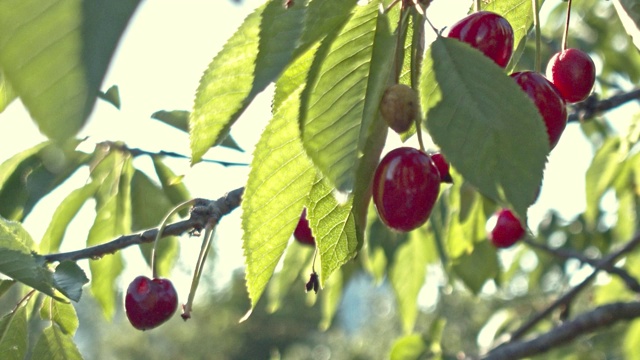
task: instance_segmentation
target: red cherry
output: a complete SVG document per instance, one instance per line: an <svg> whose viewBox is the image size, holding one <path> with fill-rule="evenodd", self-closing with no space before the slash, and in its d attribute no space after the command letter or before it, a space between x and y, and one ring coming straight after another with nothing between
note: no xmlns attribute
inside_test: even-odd
<svg viewBox="0 0 640 360"><path fill-rule="evenodd" d="M566 105L564 100L554 85L541 74L533 71L525 71L514 73L510 75L533 101L542 117L546 126L551 150L555 147L567 123L567 114Z"/></svg>
<svg viewBox="0 0 640 360"><path fill-rule="evenodd" d="M596 72L594 63L590 56L581 50L571 48L555 54L550 60L547 66L546 73L547 78L554 84L567 103L573 103L585 100L591 92L595 82Z"/></svg>
<svg viewBox="0 0 640 360"><path fill-rule="evenodd" d="M429 216L437 198L439 190L440 178L438 171L428 155L416 149L407 147L401 147L391 151L382 159L374 174L372 191L374 204L382 221L392 229L405 232L415 229L425 223Z"/></svg>
<svg viewBox="0 0 640 360"><path fill-rule="evenodd" d="M154 328L160 325L169 319L177 309L177 293L170 280L166 279L156 278L152 280L144 276L138 276L132 281L128 287L125 298L125 306L126 314L133 327L140 330L144 330Z"/></svg>
<svg viewBox="0 0 640 360"><path fill-rule="evenodd" d="M294 232L294 237L299 243L315 246L315 239L311 231L308 220L306 216L307 212L306 208L304 208L298 223Z"/></svg>
<svg viewBox="0 0 640 360"><path fill-rule="evenodd" d="M449 29L448 38L455 38L468 44L482 52L500 66L504 68L508 63L513 52L514 38L513 29L507 20L503 17L497 14L486 11L479 11L469 15L456 23Z"/></svg>
<svg viewBox="0 0 640 360"><path fill-rule="evenodd" d="M499 248L507 248L511 246L524 236L525 231L517 217L508 209L502 209L492 216L492 217L488 222L488 227L492 227L488 235L489 239L492 241L493 245Z"/></svg>
<svg viewBox="0 0 640 360"><path fill-rule="evenodd" d="M453 183L453 180L450 174L450 168L449 164L441 153L434 153L430 155L431 159L438 170L441 180L441 182L448 183Z"/></svg>

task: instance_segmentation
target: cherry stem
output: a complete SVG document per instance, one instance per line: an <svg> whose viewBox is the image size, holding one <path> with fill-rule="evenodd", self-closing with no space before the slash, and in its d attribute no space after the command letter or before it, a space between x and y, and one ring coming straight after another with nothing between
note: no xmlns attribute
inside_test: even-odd
<svg viewBox="0 0 640 360"><path fill-rule="evenodd" d="M474 5L474 11L476 12L481 10L481 0L475 0Z"/></svg>
<svg viewBox="0 0 640 360"><path fill-rule="evenodd" d="M541 72L541 29L539 13L539 4L538 0L532 0L533 8L533 13L535 30L536 48L535 46L536 51L535 64L534 70L537 72Z"/></svg>
<svg viewBox="0 0 640 360"><path fill-rule="evenodd" d="M21 298L18 302L14 307L12 311L12 313L16 312L22 304L28 301L33 296L36 291L35 289L31 289L22 299Z"/></svg>
<svg viewBox="0 0 640 360"><path fill-rule="evenodd" d="M157 245L162 237L164 230L167 225L170 218L178 212L186 208L192 207L197 200L193 199L184 202L178 205L169 212L162 221L161 225L156 235L152 252L151 262L152 276L155 280L158 276L156 267Z"/></svg>
<svg viewBox="0 0 640 360"><path fill-rule="evenodd" d="M191 286L187 302L183 308L183 312L182 316L185 320L189 318L192 310L196 291L199 283L206 259L208 253L215 233L215 229L218 224L211 225L206 227L205 233L200 252L195 268Z"/></svg>
<svg viewBox="0 0 640 360"><path fill-rule="evenodd" d="M568 36L570 20L570 16L571 10L572 0L568 0L567 11L565 25L563 36L562 45L562 51L566 50L567 48Z"/></svg>

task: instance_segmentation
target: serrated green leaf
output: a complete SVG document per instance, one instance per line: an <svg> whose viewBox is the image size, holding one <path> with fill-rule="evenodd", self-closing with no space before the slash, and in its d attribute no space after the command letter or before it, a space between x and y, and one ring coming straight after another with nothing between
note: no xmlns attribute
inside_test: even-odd
<svg viewBox="0 0 640 360"><path fill-rule="evenodd" d="M275 268L298 221L315 177L315 171L302 146L297 120L299 111L299 98L311 61L312 49L307 54L302 56L285 72L277 83L274 98L273 118L263 132L254 152L249 175L242 203L243 248L247 267L246 274L247 287L253 308L260 297Z"/></svg>
<svg viewBox="0 0 640 360"><path fill-rule="evenodd" d="M403 330L405 334L412 333L418 313L417 297L425 281L427 266L429 258L429 250L428 242L433 241L432 237L428 237L424 236L418 232L411 232L408 240L399 247L390 269L389 278L395 294L400 315Z"/></svg>
<svg viewBox="0 0 640 360"><path fill-rule="evenodd" d="M105 92L100 92L98 93L98 97L107 102L113 105L115 108L120 109L121 105L121 102L119 93L119 89L117 85L113 85Z"/></svg>
<svg viewBox="0 0 640 360"><path fill-rule="evenodd" d="M164 193L171 203L176 206L190 199L191 197L190 193L185 184L182 180L184 176L179 176L174 173L172 169L167 166L163 161L161 157L153 157L153 162L155 171L160 181ZM189 214L189 209L185 209L179 212L180 216L185 217Z"/></svg>
<svg viewBox="0 0 640 360"><path fill-rule="evenodd" d="M170 201L159 187L141 171L136 170L133 176L131 184L132 230L136 231L158 226L173 207ZM174 264L179 250L179 246L178 239L174 236L160 239L156 252L156 271L159 276L167 276ZM140 249L146 261L150 266L152 255L153 243L147 243L145 244L140 244Z"/></svg>
<svg viewBox="0 0 640 360"><path fill-rule="evenodd" d="M83 1L43 0L2 0L0 4L0 67L42 132L51 138L60 140L73 137L85 123L94 106L97 95L115 47L130 17L138 5L138 0L107 2L96 0Z"/></svg>
<svg viewBox="0 0 640 360"><path fill-rule="evenodd" d="M151 115L151 118L162 122L186 133L189 133L189 120L190 112L185 110L176 110L170 111L160 110ZM220 144L220 146L226 147L232 149L242 152L244 151L236 142L230 135L229 135L224 138Z"/></svg>
<svg viewBox="0 0 640 360"><path fill-rule="evenodd" d="M621 139L618 137L611 137L606 140L596 152L586 173L585 180L586 202L587 206L584 213L585 219L593 230L599 215L600 201L605 192L611 187L616 177L620 174L620 170L623 165L622 161L624 157L619 151L621 144Z"/></svg>
<svg viewBox="0 0 640 360"><path fill-rule="evenodd" d="M541 117L533 103L513 80L504 74L501 68L477 50L458 40L438 37L426 54L420 83L422 107L427 111L426 125L433 139L453 166L484 195L496 201L509 204L521 218L526 218L526 210L534 201L541 182L549 146L547 134Z"/></svg>
<svg viewBox="0 0 640 360"><path fill-rule="evenodd" d="M318 177L309 194L308 216L311 228L314 234L319 253L319 259L321 264L320 279L322 285L330 277L332 273L348 261L354 258L357 252L359 242L355 219L352 212L353 204L353 197L348 198L345 202L340 202L336 199L336 195L340 196L325 178Z"/></svg>
<svg viewBox="0 0 640 360"><path fill-rule="evenodd" d="M379 9L376 1L367 5L357 7L353 15L340 32L326 38L316 55L303 96L301 115L301 123L303 143L307 152L320 170L339 191L348 192L352 191L355 185L355 180L359 157L369 128L368 124L372 121L371 112L373 106L369 106L368 118L363 118L364 114L365 97L371 68L371 59ZM384 86L388 78L382 77Z"/></svg>
<svg viewBox="0 0 640 360"><path fill-rule="evenodd" d="M495 248L487 241L483 241L474 245L472 252L458 257L454 263L452 268L454 272L474 294L478 294L487 280L497 278L500 271L499 265Z"/></svg>
<svg viewBox="0 0 640 360"><path fill-rule="evenodd" d="M43 266L43 262L32 253L35 246L30 236L20 223L9 221L0 217L0 273L34 288L50 296L54 296L53 289L53 281L52 272Z"/></svg>
<svg viewBox="0 0 640 360"><path fill-rule="evenodd" d="M614 0L613 3L619 18L629 36L631 37L636 48L640 49L640 3L635 0Z"/></svg>
<svg viewBox="0 0 640 360"><path fill-rule="evenodd" d="M51 253L59 251L59 249L67 229L70 223L88 199L94 195L97 188L97 183L92 182L72 191L59 205L54 213L47 229L40 243L40 250L44 253Z"/></svg>
<svg viewBox="0 0 640 360"><path fill-rule="evenodd" d="M318 327L322 330L327 330L331 325L333 319L342 299L343 285L343 271L335 271L327 280L320 293L321 301L322 317Z"/></svg>
<svg viewBox="0 0 640 360"><path fill-rule="evenodd" d="M79 322L74 306L70 303L57 301L50 297L47 297L42 303L40 311L40 315L43 320L48 320L59 326L62 333L73 336L78 328Z"/></svg>
<svg viewBox="0 0 640 360"><path fill-rule="evenodd" d="M55 288L68 298L77 302L81 299L83 285L89 282L89 280L83 270L73 261L64 261L57 266L53 275L54 284Z"/></svg>
<svg viewBox="0 0 640 360"><path fill-rule="evenodd" d="M401 360L422 359L428 349L428 345L425 342L420 334L411 334L400 338L395 341L392 346L389 358L392 360Z"/></svg>
<svg viewBox="0 0 640 360"><path fill-rule="evenodd" d="M0 71L0 113L4 111L8 106L17 96L17 95L11 86L8 82L1 70Z"/></svg>
<svg viewBox="0 0 640 360"><path fill-rule="evenodd" d="M13 220L21 221L29 214L38 201L62 183L81 166L87 162L89 158L88 154L74 150L80 142L79 140L72 140L62 145L51 142L45 142L15 156L1 166L7 165L7 173L1 173L6 169L1 169L0 181L0 215Z"/></svg>
<svg viewBox="0 0 640 360"><path fill-rule="evenodd" d="M52 326L45 328L38 340L33 350L32 357L34 359L63 360L81 360L82 356L76 346L73 340L73 336L69 334L65 334L58 325L52 323Z"/></svg>
<svg viewBox="0 0 640 360"><path fill-rule="evenodd" d="M28 332L26 310L26 306L20 306L14 311L0 318L0 353L2 356L3 360L23 360L26 356L28 344Z"/></svg>
<svg viewBox="0 0 640 360"><path fill-rule="evenodd" d="M313 253L315 248L310 246L301 244L296 241L292 241L287 248L282 264L282 269L274 274L272 279L269 283L268 294L268 303L267 308L269 312L276 312L281 306L285 297L291 288L297 284L299 285L299 290L302 291L302 281L298 284L296 281L300 279L300 275L306 276L311 271L309 267Z"/></svg>
<svg viewBox="0 0 640 360"><path fill-rule="evenodd" d="M237 31L227 42L211 63L201 79L196 95L195 104L189 120L192 156L192 163L198 163L204 154L212 145L220 143L227 135L232 125L239 117L257 94L278 77L291 60L301 34L307 7L304 0L289 9L284 8L280 2L274 1L268 2L249 15Z"/></svg>

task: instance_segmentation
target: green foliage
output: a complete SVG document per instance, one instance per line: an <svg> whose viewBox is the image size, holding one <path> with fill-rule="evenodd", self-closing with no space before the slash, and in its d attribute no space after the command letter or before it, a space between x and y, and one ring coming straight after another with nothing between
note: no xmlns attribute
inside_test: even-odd
<svg viewBox="0 0 640 360"><path fill-rule="evenodd" d="M0 318L0 351L5 359L18 360L24 359L27 351L28 331L27 325L26 306L19 306L18 308Z"/></svg>
<svg viewBox="0 0 640 360"><path fill-rule="evenodd" d="M65 333L57 324L53 323L51 326L46 328L36 342L33 352L32 357L36 359L40 359L65 360L82 359L82 356L73 341L72 335Z"/></svg>

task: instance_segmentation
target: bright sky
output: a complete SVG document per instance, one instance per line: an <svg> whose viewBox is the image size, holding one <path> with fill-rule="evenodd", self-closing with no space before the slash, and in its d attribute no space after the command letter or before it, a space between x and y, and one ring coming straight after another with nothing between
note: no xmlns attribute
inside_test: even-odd
<svg viewBox="0 0 640 360"><path fill-rule="evenodd" d="M104 91L113 84L119 85L122 109L118 110L103 101L98 101L90 122L80 136L89 135L85 150L90 152L96 143L103 140L123 140L130 146L152 151L167 150L189 155L188 136L149 118L157 110L190 110L199 79L211 60L249 12L261 4L263 0L244 0L243 5L237 5L228 0L191 0L187 1L146 1L142 3L120 45L103 86ZM534 226L549 208L555 208L568 217L584 209L584 172L591 158L591 148L576 125L569 125L558 145L550 156L540 200L530 211L530 224ZM191 169L187 160L169 160L169 164L176 172L186 174L185 181L193 196L215 199L227 191L243 185L248 167L225 168L202 163ZM19 101L15 101L0 117L0 163L21 149L33 146L44 139L33 124ZM206 158L249 163L253 146L270 115L270 100L267 95L258 98L233 129L232 134L239 144L247 151L243 154L224 150L211 151ZM218 228L216 246L225 255L219 263L225 277L229 275L229 270L242 264L242 257L239 212L226 218ZM89 172L80 173L41 203L27 220L25 225L36 241L40 239L56 206L71 190L84 184ZM434 24L438 29L450 25L464 15L471 1L434 1L429 13ZM63 248L67 250L81 248L92 219L91 206L86 206L87 214L75 220ZM199 250L199 240L183 241L182 253L193 265ZM136 251L125 251L128 260L142 262ZM189 281L176 282L187 287L177 289L182 294L187 294ZM144 158L135 164L148 169L150 163ZM141 272L137 269L125 277L126 281Z"/></svg>

